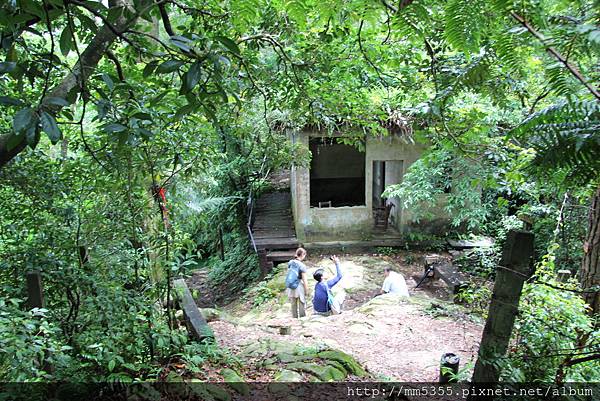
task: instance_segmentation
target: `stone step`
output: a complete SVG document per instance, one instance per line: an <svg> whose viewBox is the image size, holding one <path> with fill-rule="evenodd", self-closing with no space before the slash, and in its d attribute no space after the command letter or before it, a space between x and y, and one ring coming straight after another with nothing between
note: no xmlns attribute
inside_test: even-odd
<svg viewBox="0 0 600 401"><path fill-rule="evenodd" d="M294 237L287 237L285 238L272 238L256 239L255 241L257 248L261 249L276 250L296 248L299 244L298 240Z"/></svg>
<svg viewBox="0 0 600 401"><path fill-rule="evenodd" d="M294 258L295 256L295 248L294 250L278 251L274 251L267 253L267 259L270 261L274 261L281 262L288 261Z"/></svg>

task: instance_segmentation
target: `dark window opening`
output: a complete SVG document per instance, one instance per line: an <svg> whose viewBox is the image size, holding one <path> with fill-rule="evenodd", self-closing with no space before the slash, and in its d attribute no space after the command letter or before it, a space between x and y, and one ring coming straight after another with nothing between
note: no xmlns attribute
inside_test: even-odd
<svg viewBox="0 0 600 401"><path fill-rule="evenodd" d="M352 146L338 143L332 138L310 138L309 145L312 156L310 171L310 205L316 207L327 205L329 207L354 206L365 206L365 154Z"/></svg>

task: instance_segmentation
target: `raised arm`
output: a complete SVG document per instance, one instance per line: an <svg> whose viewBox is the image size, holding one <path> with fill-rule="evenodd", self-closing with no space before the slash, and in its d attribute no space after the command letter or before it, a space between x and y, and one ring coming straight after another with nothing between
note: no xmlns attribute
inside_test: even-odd
<svg viewBox="0 0 600 401"><path fill-rule="evenodd" d="M338 259L335 255L333 258L336 268L336 276L333 278L327 281L327 286L330 288L337 284L341 279L342 277L342 272L340 268L339 261L339 257Z"/></svg>

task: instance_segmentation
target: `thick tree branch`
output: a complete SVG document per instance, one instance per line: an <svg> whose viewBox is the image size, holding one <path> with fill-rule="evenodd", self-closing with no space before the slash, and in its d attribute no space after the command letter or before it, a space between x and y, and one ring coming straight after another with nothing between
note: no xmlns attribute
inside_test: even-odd
<svg viewBox="0 0 600 401"><path fill-rule="evenodd" d="M572 366L577 364L591 361L595 360L600 359L600 353L596 353L588 356L571 360L567 363L567 366Z"/></svg>
<svg viewBox="0 0 600 401"><path fill-rule="evenodd" d="M66 99L69 95L73 96L81 91L84 86L83 84L98 65L98 63L118 37L135 23L139 16L156 4L152 4L137 12L135 15L128 19L122 16L117 19L114 24L105 24L92 39L87 47L82 53L78 61L68 74L64 77L62 81L51 90L47 94L40 103L47 109L55 113L59 111L62 107L48 104L47 99L54 97ZM12 133L8 133L0 136L0 168L25 149L27 145L25 135L9 150L8 145L12 138ZM82 4L75 1L70 1L74 4ZM121 6L123 5L120 1L116 5Z"/></svg>
<svg viewBox="0 0 600 401"><path fill-rule="evenodd" d="M543 35L539 32L523 17L515 12L511 12L511 16L516 20L524 27L537 39L544 45L546 51L554 57L565 66L570 73L582 83L597 100L600 100L600 93L597 88L590 84L576 67L570 63L554 48L546 44L546 40Z"/></svg>
<svg viewBox="0 0 600 401"><path fill-rule="evenodd" d="M160 13L161 17L166 33L170 36L175 36L166 8L166 4L161 4L158 6Z"/></svg>

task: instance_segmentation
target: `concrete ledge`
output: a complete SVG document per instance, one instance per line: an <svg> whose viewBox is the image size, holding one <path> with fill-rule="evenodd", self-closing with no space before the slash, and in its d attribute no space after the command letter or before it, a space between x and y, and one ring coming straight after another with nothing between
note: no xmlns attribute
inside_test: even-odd
<svg viewBox="0 0 600 401"><path fill-rule="evenodd" d="M304 247L308 249L316 249L347 248L361 248L384 247L408 247L411 249L429 249L434 245L434 241L415 241L413 242L402 239L382 239L378 240L374 239L374 240L341 241L321 242L307 242L303 243Z"/></svg>

